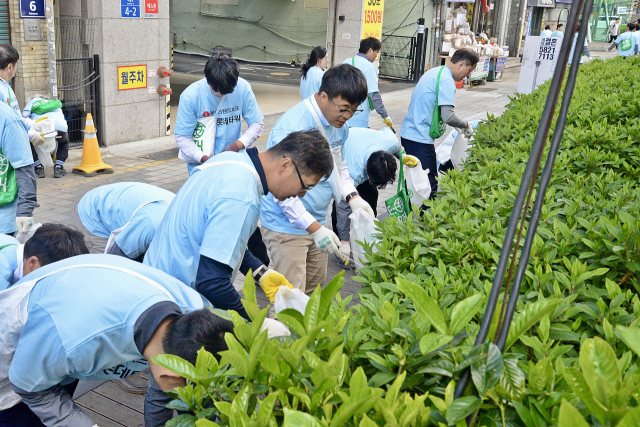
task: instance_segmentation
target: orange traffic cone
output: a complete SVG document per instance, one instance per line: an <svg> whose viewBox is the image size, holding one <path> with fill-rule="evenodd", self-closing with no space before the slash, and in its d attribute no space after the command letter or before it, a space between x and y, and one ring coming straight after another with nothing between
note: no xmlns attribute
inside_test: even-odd
<svg viewBox="0 0 640 427"><path fill-rule="evenodd" d="M86 118L86 127L84 133L84 140L82 157L82 161L80 165L73 168L73 173L81 174L87 177L95 176L99 173L102 174L110 174L114 172L111 166L103 162L99 148L92 116L89 112Z"/></svg>

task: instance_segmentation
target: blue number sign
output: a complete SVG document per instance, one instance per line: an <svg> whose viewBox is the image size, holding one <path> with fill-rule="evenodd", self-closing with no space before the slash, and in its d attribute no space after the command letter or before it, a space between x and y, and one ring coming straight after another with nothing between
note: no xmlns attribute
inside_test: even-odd
<svg viewBox="0 0 640 427"><path fill-rule="evenodd" d="M20 0L20 18L41 19L45 19L45 0Z"/></svg>
<svg viewBox="0 0 640 427"><path fill-rule="evenodd" d="M140 0L121 0L121 18L141 18L141 11Z"/></svg>

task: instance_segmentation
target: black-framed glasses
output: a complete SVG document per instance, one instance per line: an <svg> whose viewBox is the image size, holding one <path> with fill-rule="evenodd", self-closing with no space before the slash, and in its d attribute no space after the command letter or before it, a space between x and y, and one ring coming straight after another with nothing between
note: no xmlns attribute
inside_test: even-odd
<svg viewBox="0 0 640 427"><path fill-rule="evenodd" d="M304 191L310 191L313 187L314 189L314 185L306 186L303 181L300 173L295 162L294 163L293 159L289 158L294 166L296 172L299 178L302 188L301 192Z"/></svg>
<svg viewBox="0 0 640 427"><path fill-rule="evenodd" d="M340 116L348 116L352 117L362 112L364 110L362 109L358 109L354 110L346 109L343 110L339 109L335 103L332 98L329 98L338 111Z"/></svg>

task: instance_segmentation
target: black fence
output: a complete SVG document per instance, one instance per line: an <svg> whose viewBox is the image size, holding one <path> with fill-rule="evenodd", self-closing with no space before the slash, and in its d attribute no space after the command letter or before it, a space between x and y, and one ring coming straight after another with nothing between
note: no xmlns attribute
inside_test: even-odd
<svg viewBox="0 0 640 427"><path fill-rule="evenodd" d="M384 77L412 81L414 77L414 61L416 53L416 37L388 35L382 35L382 48L380 53L379 72L379 76Z"/></svg>

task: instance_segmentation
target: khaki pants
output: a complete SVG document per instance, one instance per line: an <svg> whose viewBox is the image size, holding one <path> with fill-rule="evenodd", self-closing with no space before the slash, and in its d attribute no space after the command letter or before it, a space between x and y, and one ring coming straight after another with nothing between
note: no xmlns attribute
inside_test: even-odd
<svg viewBox="0 0 640 427"><path fill-rule="evenodd" d="M264 242L267 248L273 269L284 276L295 287L309 295L315 290L319 283L322 286L326 278L328 261L328 254L318 251L311 235L295 235L276 232L262 227L261 230Z"/></svg>

